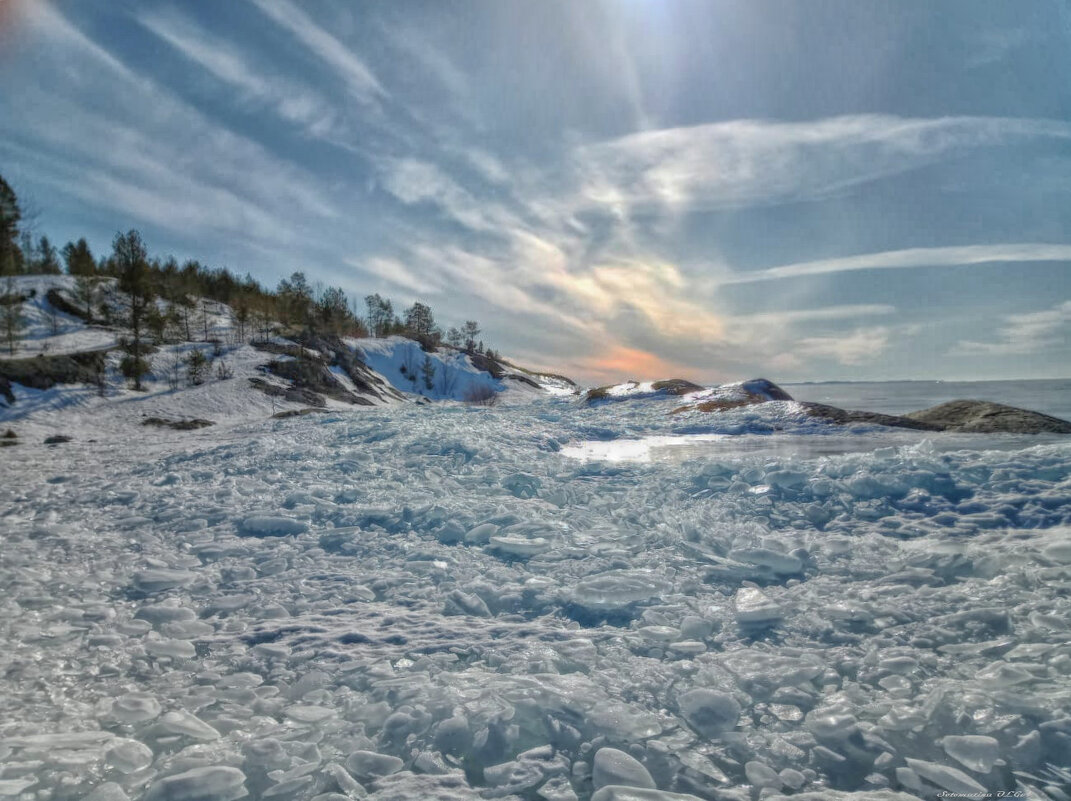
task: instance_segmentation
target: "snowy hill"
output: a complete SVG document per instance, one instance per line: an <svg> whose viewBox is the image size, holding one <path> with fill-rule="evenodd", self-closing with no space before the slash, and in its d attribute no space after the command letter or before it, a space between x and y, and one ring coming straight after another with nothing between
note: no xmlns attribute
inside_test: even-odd
<svg viewBox="0 0 1071 801"><path fill-rule="evenodd" d="M531 372L502 361L447 346L426 354L418 343L402 337L353 339L307 335L252 341L240 335L233 310L224 303L195 298L196 319L185 321L186 332L201 342L160 343L154 347L143 393L130 390L120 371L119 338L126 333L121 328L101 324L101 317L121 318L125 309L112 279L104 279L97 288L98 305L87 315L77 298L74 278L48 275L16 277L14 287L22 302L24 325L13 353L0 353L0 427L16 429L23 441L36 441L59 434L80 439L116 435L153 420L165 426L156 436L170 436L168 426L182 430L196 420L219 427L305 413L351 411L418 400L455 401L490 405L502 399L522 401L548 394L573 394L577 388L568 379ZM191 373L190 360L204 356L198 376Z"/></svg>
<svg viewBox="0 0 1071 801"><path fill-rule="evenodd" d="M525 396L549 394L575 394L577 386L563 377L527 371L503 361L445 346L431 353L424 352L419 343L397 336L384 339L365 338L345 340L360 356L366 364L388 380L396 389L434 400L481 401L508 392Z"/></svg>
<svg viewBox="0 0 1071 801"><path fill-rule="evenodd" d="M59 291L74 304L73 298L75 282L71 276L51 275L15 276L12 281L15 292L24 299L21 307L24 326L12 355L5 344L0 352L1 358L33 356L41 354L56 354L73 353L115 347L117 343L117 330L97 325L88 325L81 319L55 307L47 298L50 291ZM112 281L102 282L101 293L110 295ZM7 292L6 280L0 288L0 295Z"/></svg>

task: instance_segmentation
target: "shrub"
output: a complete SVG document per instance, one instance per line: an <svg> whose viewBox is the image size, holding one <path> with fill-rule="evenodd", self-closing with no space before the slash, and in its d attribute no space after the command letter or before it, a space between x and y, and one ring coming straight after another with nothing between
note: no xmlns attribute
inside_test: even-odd
<svg viewBox="0 0 1071 801"><path fill-rule="evenodd" d="M144 358L136 357L132 354L125 354L120 361L120 371L124 377L134 380L136 387L139 382L140 377L150 372L151 368L151 362Z"/></svg>
<svg viewBox="0 0 1071 801"><path fill-rule="evenodd" d="M187 357L187 366L186 370L188 383L195 386L203 383L208 366L208 361L204 353L200 350L192 350Z"/></svg>

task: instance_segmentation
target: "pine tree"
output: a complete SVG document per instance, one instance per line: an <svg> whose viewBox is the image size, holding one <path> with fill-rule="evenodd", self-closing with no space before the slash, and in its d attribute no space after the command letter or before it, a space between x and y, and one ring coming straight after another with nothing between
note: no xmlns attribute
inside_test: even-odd
<svg viewBox="0 0 1071 801"><path fill-rule="evenodd" d="M383 337L389 334L395 318L392 302L376 293L365 297L365 302L367 310L367 324L370 334L374 337Z"/></svg>
<svg viewBox="0 0 1071 801"><path fill-rule="evenodd" d="M233 307L234 319L238 327L238 342L246 342L246 328L250 321L251 317L251 311L249 298L243 292L235 301Z"/></svg>
<svg viewBox="0 0 1071 801"><path fill-rule="evenodd" d="M132 229L126 234L117 234L113 242L113 261L118 273L118 290L127 296L130 336L121 339L120 345L126 354L120 363L123 374L134 380L134 389L139 392L143 389L141 377L150 370L150 365L145 356L144 336L148 310L153 298L146 248L139 233Z"/></svg>
<svg viewBox="0 0 1071 801"><path fill-rule="evenodd" d="M146 328L154 344L160 344L165 340L168 318L155 304L150 304L147 310L146 317Z"/></svg>
<svg viewBox="0 0 1071 801"><path fill-rule="evenodd" d="M21 212L15 193L7 182L0 175L0 275L5 276L18 274L22 268L22 255L18 245L19 237L19 224L21 220Z"/></svg>
<svg viewBox="0 0 1071 801"><path fill-rule="evenodd" d="M81 238L76 242L68 242L63 248L61 252L69 274L73 276L87 275L93 277L96 273L96 263L85 238Z"/></svg>
<svg viewBox="0 0 1071 801"><path fill-rule="evenodd" d="M477 344L477 339L481 331L477 322L469 320L465 322L461 330L461 334L464 341L465 350L470 354L474 352Z"/></svg>
<svg viewBox="0 0 1071 801"><path fill-rule="evenodd" d="M14 355L15 349L25 325L25 319L22 313L23 298L16 283L14 260L11 259L0 273L0 327L0 333L10 355Z"/></svg>
<svg viewBox="0 0 1071 801"><path fill-rule="evenodd" d="M329 287L321 293L316 306L317 323L319 328L328 333L341 337L352 326L353 322L345 292L339 287Z"/></svg>
<svg viewBox="0 0 1071 801"><path fill-rule="evenodd" d="M312 291L303 272L294 272L289 279L284 279L279 283L277 291L283 322L289 325L297 325L308 327L310 320L310 311L312 304Z"/></svg>
<svg viewBox="0 0 1071 801"><path fill-rule="evenodd" d="M416 301L405 313L405 331L407 336L419 342L425 350L432 350L437 346L441 338L441 332L436 325L431 309L425 304Z"/></svg>
<svg viewBox="0 0 1071 801"><path fill-rule="evenodd" d="M40 236L36 250L37 254L37 261L35 265L35 273L57 275L62 272L57 250L51 243L47 236Z"/></svg>
<svg viewBox="0 0 1071 801"><path fill-rule="evenodd" d="M68 242L61 251L69 274L75 278L75 298L84 308L84 313L88 322L92 317L92 305L95 298L97 284L99 280L96 274L96 264L87 242L84 237L76 242Z"/></svg>

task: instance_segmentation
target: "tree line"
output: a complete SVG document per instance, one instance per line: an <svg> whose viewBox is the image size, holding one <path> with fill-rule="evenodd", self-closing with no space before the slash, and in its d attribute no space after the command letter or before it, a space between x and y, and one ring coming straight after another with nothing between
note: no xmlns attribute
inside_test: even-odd
<svg viewBox="0 0 1071 801"><path fill-rule="evenodd" d="M313 286L301 271L281 280L274 290L265 287L248 272L242 278L225 268L210 268L193 259L180 264L174 257L151 257L138 230L116 233L110 253L95 257L84 237L57 249L45 235L35 239L23 222L16 194L0 175L0 335L13 355L25 323L21 306L28 298L18 295L16 275L66 273L74 278L72 302L62 310L91 324L127 328L119 344L123 352L122 371L138 390L142 388L142 377L151 370L149 359L153 346L168 342L213 340L210 305L225 304L230 307L235 338L241 342L269 338L272 334L350 337L402 335L418 341L427 352L444 345L473 354L496 355L484 347L478 322L469 320L459 327L441 328L428 304L418 302L397 311L391 299L374 293L358 301L339 287ZM49 296L55 303L67 303L63 296Z"/></svg>

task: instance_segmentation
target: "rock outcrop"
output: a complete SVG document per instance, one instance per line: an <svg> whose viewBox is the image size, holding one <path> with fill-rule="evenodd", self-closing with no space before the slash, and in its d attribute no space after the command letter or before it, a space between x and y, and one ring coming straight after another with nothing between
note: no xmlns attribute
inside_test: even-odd
<svg viewBox="0 0 1071 801"><path fill-rule="evenodd" d="M876 412L849 410L813 402L795 402L807 415L841 425L864 424L937 432L1037 434L1047 433L1071 434L1071 422L1040 413L987 401L969 400L955 400L931 408L902 415L889 415ZM691 412L719 412L772 401L793 401L792 396L766 378L747 381L690 393L689 403L673 410L672 414Z"/></svg>
<svg viewBox="0 0 1071 801"><path fill-rule="evenodd" d="M707 389L694 393L689 404L673 410L672 415L687 411L718 412L773 401L793 401L792 396L773 382L763 378L757 378L746 381Z"/></svg>
<svg viewBox="0 0 1071 801"><path fill-rule="evenodd" d="M616 385L608 385L588 390L581 398L581 403L589 405L604 402L677 397L703 391L704 387L684 379L677 378L652 382L639 382L632 380Z"/></svg>
<svg viewBox="0 0 1071 801"><path fill-rule="evenodd" d="M1028 434L1050 433L1071 434L1071 422L1040 413L992 402L975 400L955 400L926 409L907 414L911 420L939 426L941 430L968 433L1005 433Z"/></svg>
<svg viewBox="0 0 1071 801"><path fill-rule="evenodd" d="M0 394L10 406L17 400L11 384L18 384L33 389L46 390L60 384L94 383L104 370L107 349L62 355L38 355L31 357L0 360Z"/></svg>
<svg viewBox="0 0 1071 801"><path fill-rule="evenodd" d="M840 409L840 408L812 402L801 402L800 405L809 416L824 419L839 425L860 424L867 424L927 431L942 431L946 429L937 424L907 416L890 415L873 412Z"/></svg>

